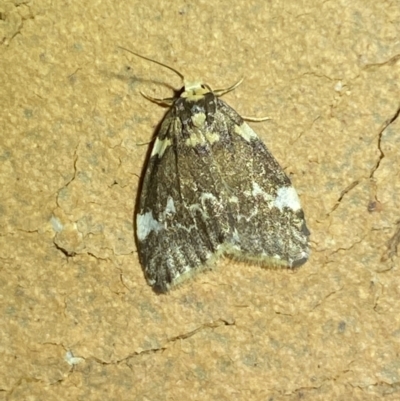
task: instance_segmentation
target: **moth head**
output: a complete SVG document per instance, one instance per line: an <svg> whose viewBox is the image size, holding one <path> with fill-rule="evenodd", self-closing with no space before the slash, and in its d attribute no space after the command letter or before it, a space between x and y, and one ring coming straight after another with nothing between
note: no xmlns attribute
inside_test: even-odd
<svg viewBox="0 0 400 401"><path fill-rule="evenodd" d="M213 90L209 85L196 81L192 82L188 81L184 81L185 85L179 97L187 98L190 100L197 100L203 96L208 93L212 93L216 96L219 97L233 90L239 86L243 82L243 78L238 81L238 82L231 86L227 88L217 89Z"/></svg>
<svg viewBox="0 0 400 401"><path fill-rule="evenodd" d="M185 80L185 85L183 91L180 96L180 97L185 98L187 98L191 100L196 100L201 98L206 94L212 91L210 87L198 81L190 82L186 82Z"/></svg>

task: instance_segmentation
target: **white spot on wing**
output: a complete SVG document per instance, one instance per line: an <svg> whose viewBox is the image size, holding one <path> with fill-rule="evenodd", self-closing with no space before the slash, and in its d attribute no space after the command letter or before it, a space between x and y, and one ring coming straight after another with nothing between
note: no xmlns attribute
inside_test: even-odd
<svg viewBox="0 0 400 401"><path fill-rule="evenodd" d="M176 211L175 207L174 202L171 196L168 196L167 203L165 211L165 215L171 214L175 214L176 212Z"/></svg>
<svg viewBox="0 0 400 401"><path fill-rule="evenodd" d="M157 156L160 158L161 158L166 149L171 145L171 141L169 138L163 139L165 140L156 139L156 141L153 148L151 156L159 155Z"/></svg>
<svg viewBox="0 0 400 401"><path fill-rule="evenodd" d="M206 116L204 112L195 112L191 117L192 122L194 126L198 128L202 128L203 127L206 120Z"/></svg>
<svg viewBox="0 0 400 401"><path fill-rule="evenodd" d="M216 196L211 193L202 193L200 199L202 203L203 203L208 200L215 201L216 201Z"/></svg>
<svg viewBox="0 0 400 401"><path fill-rule="evenodd" d="M300 202L297 193L291 185L290 187L283 187L279 188L277 192L277 196L274 201L273 206L277 207L282 211L284 207L286 207L294 211L300 210L301 208Z"/></svg>
<svg viewBox="0 0 400 401"><path fill-rule="evenodd" d="M186 145L191 147L195 147L198 145L206 145L207 143L211 145L216 142L220 140L220 138L219 134L212 132L207 131L203 132L203 131L199 129L191 132L190 136L185 141Z"/></svg>
<svg viewBox="0 0 400 401"><path fill-rule="evenodd" d="M244 123L240 126L235 126L235 132L248 142L249 142L253 139L254 139L258 138L257 134L253 131L247 123Z"/></svg>
<svg viewBox="0 0 400 401"><path fill-rule="evenodd" d="M153 217L152 212L148 212L144 214L138 214L137 217L137 236L139 240L140 241L144 241L152 230L157 232L164 228L164 226L156 220Z"/></svg>
<svg viewBox="0 0 400 401"><path fill-rule="evenodd" d="M256 182L252 182L253 187L252 194L255 197L259 195L264 195L265 193L261 188Z"/></svg>
<svg viewBox="0 0 400 401"><path fill-rule="evenodd" d="M240 238L239 234L236 228L234 228L232 235L232 239L234 244L240 244L241 241Z"/></svg>
<svg viewBox="0 0 400 401"><path fill-rule="evenodd" d="M212 144L220 140L220 135L214 132L209 132L208 130L205 134L205 136L207 140L210 144Z"/></svg>
<svg viewBox="0 0 400 401"><path fill-rule="evenodd" d="M228 200L230 201L228 202L235 203L237 204L238 202L239 204L239 200L237 196L232 195Z"/></svg>
<svg viewBox="0 0 400 401"><path fill-rule="evenodd" d="M258 197L262 197L264 200L269 202L272 200L272 196L266 192L260 187L258 183L253 181L252 184L252 190L251 195L256 198Z"/></svg>

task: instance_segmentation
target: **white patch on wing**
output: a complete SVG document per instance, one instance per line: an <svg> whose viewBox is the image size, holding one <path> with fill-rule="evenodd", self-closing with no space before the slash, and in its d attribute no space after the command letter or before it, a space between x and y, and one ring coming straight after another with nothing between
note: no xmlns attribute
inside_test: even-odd
<svg viewBox="0 0 400 401"><path fill-rule="evenodd" d="M196 130L196 132L191 132L189 137L186 139L185 144L190 147L195 147L198 145L204 145L206 142L204 136L200 130Z"/></svg>
<svg viewBox="0 0 400 401"><path fill-rule="evenodd" d="M256 198L258 197L262 197L265 201L270 202L273 198L271 195L266 192L260 187L258 183L253 181L252 184L252 190L251 195Z"/></svg>
<svg viewBox="0 0 400 401"><path fill-rule="evenodd" d="M277 207L282 211L284 207L286 207L294 211L300 210L301 208L300 202L296 190L291 186L289 187L280 187L277 192L277 196L274 201L273 206Z"/></svg>
<svg viewBox="0 0 400 401"><path fill-rule="evenodd" d="M196 129L191 132L189 138L186 139L185 143L186 145L191 147L195 147L198 145L206 145L207 143L211 145L216 142L220 140L220 138L219 134L205 130Z"/></svg>
<svg viewBox="0 0 400 401"><path fill-rule="evenodd" d="M171 196L168 196L167 203L164 215L175 214L176 212L176 211L175 207L174 202Z"/></svg>
<svg viewBox="0 0 400 401"><path fill-rule="evenodd" d="M203 127L206 120L206 116L204 112L197 112L191 116L191 120L194 126L198 128L202 128Z"/></svg>
<svg viewBox="0 0 400 401"><path fill-rule="evenodd" d="M155 231L157 232L164 228L164 226L156 220L154 219L151 211L146 213L137 215L137 236L139 240L140 241L144 241L150 233L151 231Z"/></svg>
<svg viewBox="0 0 400 401"><path fill-rule="evenodd" d="M208 200L215 201L216 199L215 195L214 195L211 193L202 193L200 199L202 204L204 204L204 202Z"/></svg>
<svg viewBox="0 0 400 401"><path fill-rule="evenodd" d="M213 205L216 209L218 212L218 208L220 205L220 203L216 197L211 193L202 193L199 199L200 203L196 203L189 206L189 209L192 215L194 215L198 212L202 215L204 219L208 219L209 217L208 213L207 212L208 209L207 204Z"/></svg>
<svg viewBox="0 0 400 401"><path fill-rule="evenodd" d="M236 125L235 128L235 133L239 135L248 142L249 142L254 139L256 139L258 138L257 134L253 131L247 123L242 123L242 125L240 126Z"/></svg>
<svg viewBox="0 0 400 401"><path fill-rule="evenodd" d="M265 193L261 188L256 182L252 182L253 189L252 191L252 195L255 197L259 195L265 195Z"/></svg>
<svg viewBox="0 0 400 401"><path fill-rule="evenodd" d="M235 245L240 243L241 242L239 234L236 228L234 228L232 235L232 240Z"/></svg>
<svg viewBox="0 0 400 401"><path fill-rule="evenodd" d="M210 144L212 144L220 140L220 135L214 132L209 132L208 130L205 134L205 136L207 140Z"/></svg>
<svg viewBox="0 0 400 401"><path fill-rule="evenodd" d="M189 206L189 210L192 212L197 212L197 211L201 212L203 211L200 205L196 203L197 204L193 204Z"/></svg>
<svg viewBox="0 0 400 401"><path fill-rule="evenodd" d="M161 158L167 148L172 144L171 139L167 138L161 140L157 138L154 146L152 152L151 156L155 156L156 155L160 158Z"/></svg>

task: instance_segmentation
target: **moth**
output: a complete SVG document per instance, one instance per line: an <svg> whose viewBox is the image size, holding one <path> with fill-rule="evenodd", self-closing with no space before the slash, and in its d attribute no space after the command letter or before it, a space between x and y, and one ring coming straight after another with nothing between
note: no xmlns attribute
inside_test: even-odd
<svg viewBox="0 0 400 401"><path fill-rule="evenodd" d="M186 82L183 75L171 67L125 49L139 57L163 66L175 72L185 84L177 97L172 99L148 99L170 106L159 128L145 172L136 215L136 233L139 258L148 283L157 292L165 293L194 274L211 267L220 256L226 255L232 258L264 266L293 268L303 265L309 257L309 233L299 198L288 177L257 135L236 111L220 99L222 95L236 88L241 82L227 89L212 90L210 86L197 82Z"/></svg>

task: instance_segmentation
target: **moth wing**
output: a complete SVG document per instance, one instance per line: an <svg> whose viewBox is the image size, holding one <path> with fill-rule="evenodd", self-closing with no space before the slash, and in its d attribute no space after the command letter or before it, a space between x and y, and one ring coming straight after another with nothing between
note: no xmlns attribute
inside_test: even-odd
<svg viewBox="0 0 400 401"><path fill-rule="evenodd" d="M201 156L196 148L186 144L181 136L182 130L181 121L172 108L163 121L146 170L139 203L139 210L136 221L139 257L149 284L159 291L164 292L173 286L184 280L194 272L206 267L207 262L218 254L218 248L230 235L230 231L233 221L228 222L224 208L225 200L218 191L223 184L222 178L218 171L213 171L216 165L211 162L206 149Z"/></svg>
<svg viewBox="0 0 400 401"><path fill-rule="evenodd" d="M222 100L218 99L216 120L224 121L226 128L220 128L220 132L228 132L227 138L221 140L225 146L215 146L213 150L213 158L216 164L224 169L224 187L233 189L227 197L228 209L235 218L232 229L232 235L224 245L222 251L230 254L240 259L270 265L293 267L302 265L308 259L309 253L308 240L309 232L306 226L303 211L297 194L290 181L276 160L252 129L242 119L237 113Z"/></svg>

